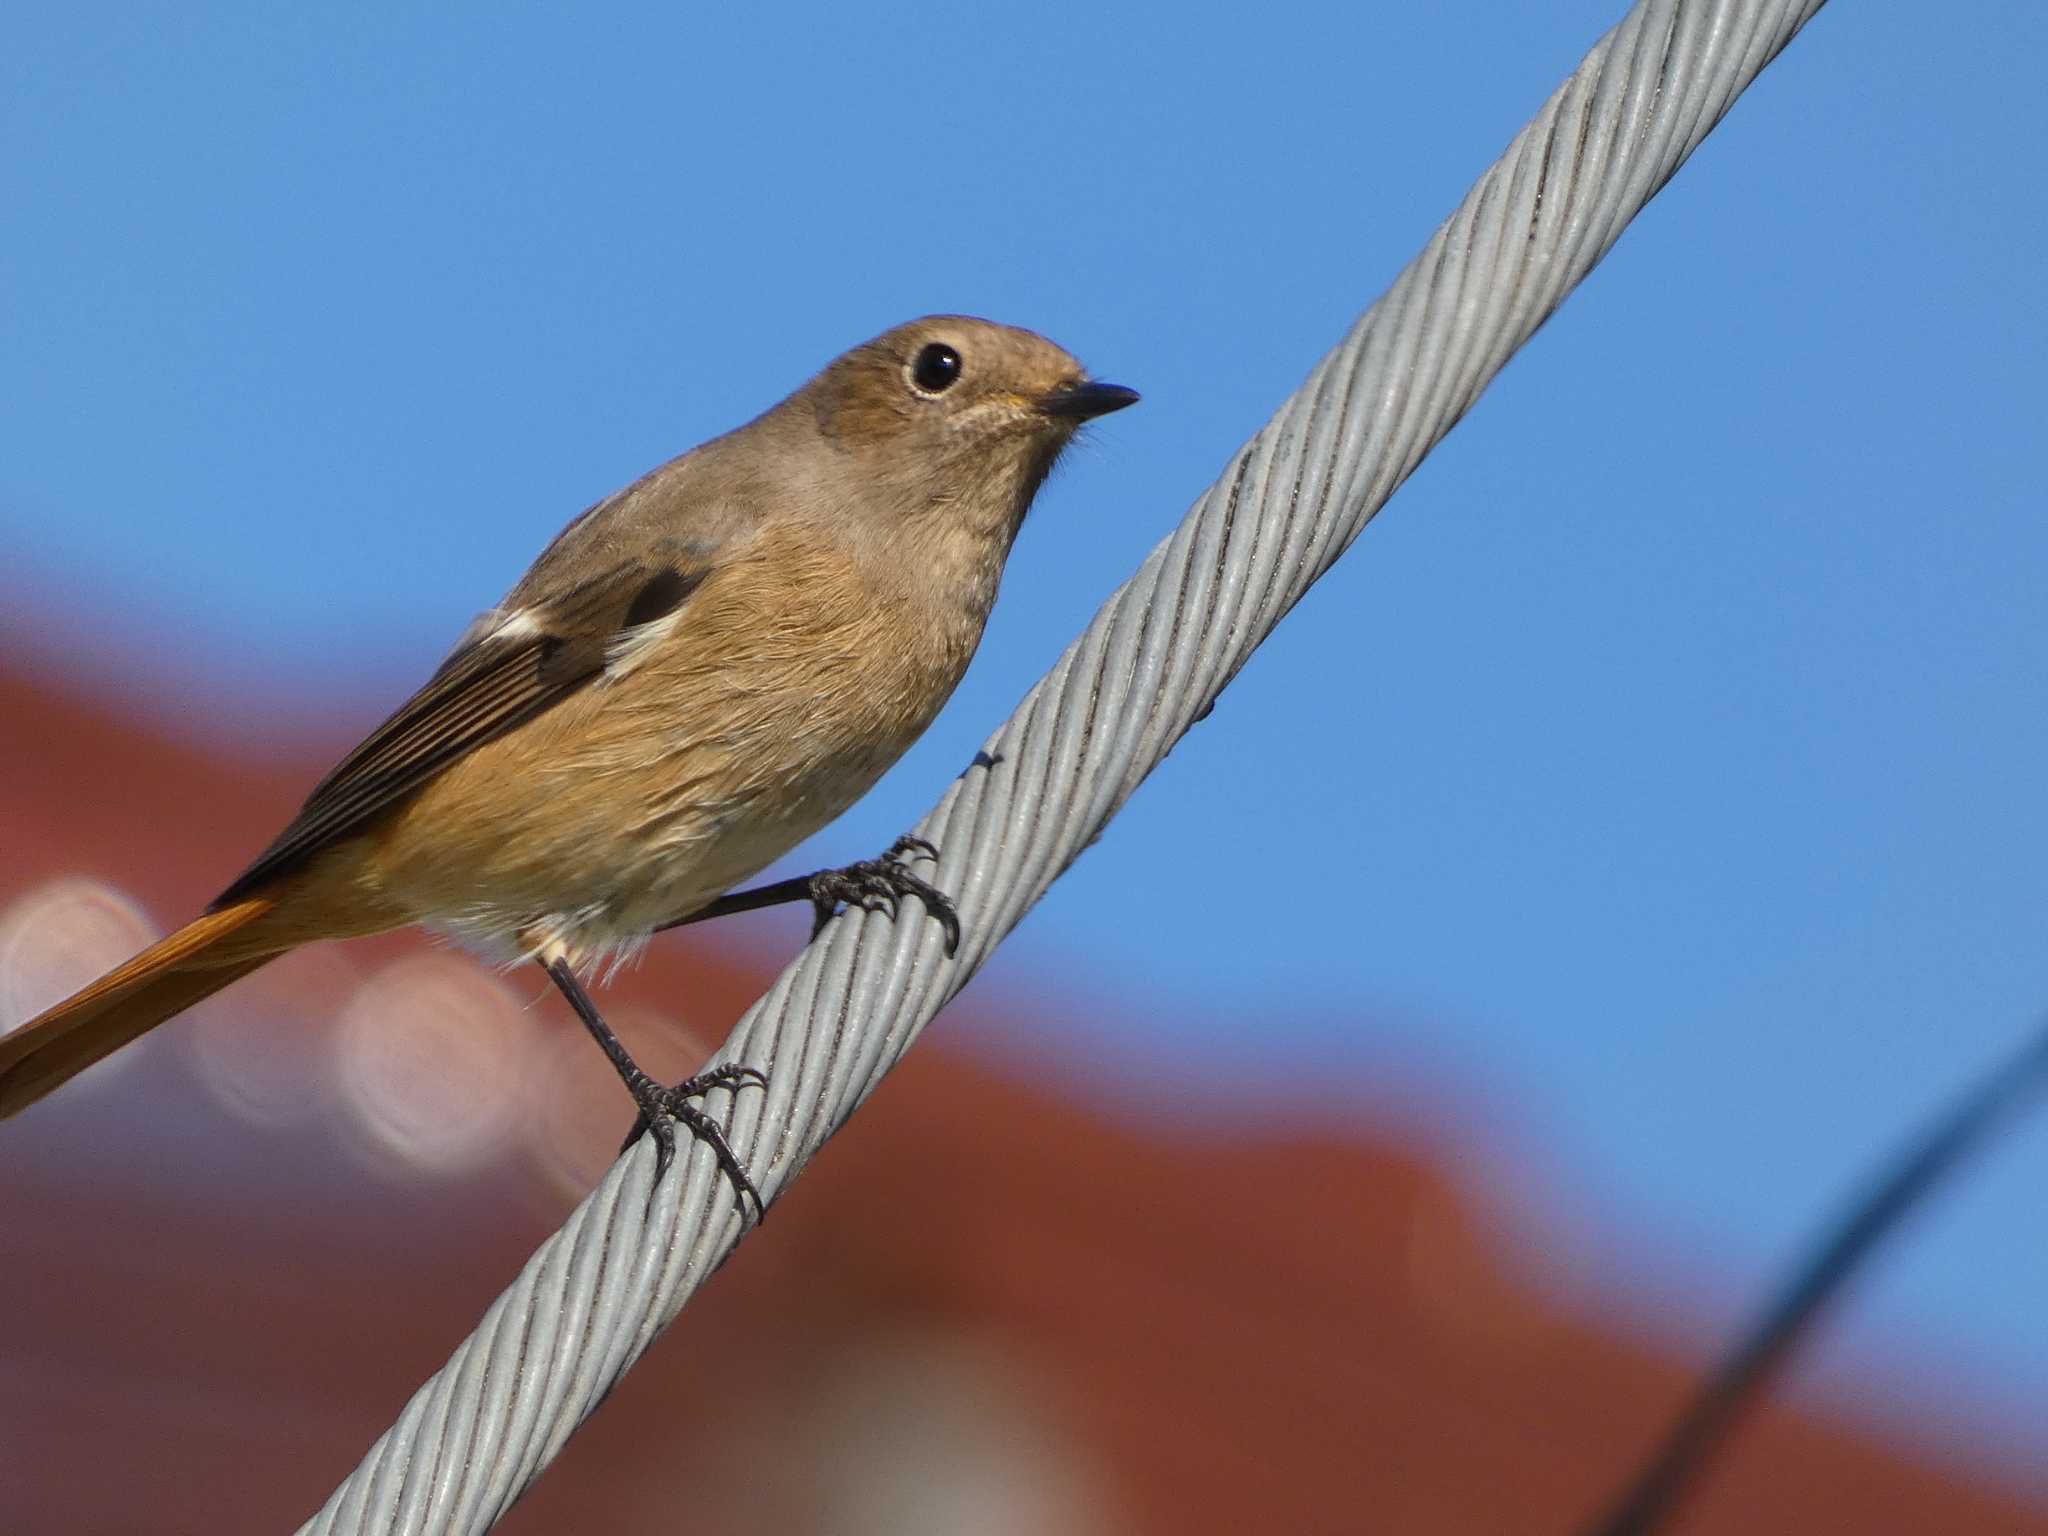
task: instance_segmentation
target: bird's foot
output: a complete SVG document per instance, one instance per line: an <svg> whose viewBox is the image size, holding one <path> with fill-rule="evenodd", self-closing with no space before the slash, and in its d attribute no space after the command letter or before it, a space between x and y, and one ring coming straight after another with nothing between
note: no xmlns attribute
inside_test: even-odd
<svg viewBox="0 0 2048 1536"><path fill-rule="evenodd" d="M755 1225L765 1218L765 1205L754 1183L730 1146L722 1127L693 1102L714 1088L738 1089L751 1084L766 1089L767 1076L755 1067L729 1063L710 1069L671 1088L640 1072L626 1082L641 1112L621 1146L622 1153L644 1133L653 1135L658 1149L654 1182L657 1186L673 1161L677 1142L676 1127L679 1123L712 1149L719 1166L734 1186L734 1199L744 1223L748 1215L747 1200L753 1201Z"/></svg>
<svg viewBox="0 0 2048 1536"><path fill-rule="evenodd" d="M956 953L962 933L957 913L951 898L907 869L906 860L913 855L936 861L937 849L925 839L907 835L898 839L883 856L834 870L821 871L808 878L809 895L815 911L813 938L842 905L869 911L884 910L894 916L900 897L915 896L944 930L947 955Z"/></svg>

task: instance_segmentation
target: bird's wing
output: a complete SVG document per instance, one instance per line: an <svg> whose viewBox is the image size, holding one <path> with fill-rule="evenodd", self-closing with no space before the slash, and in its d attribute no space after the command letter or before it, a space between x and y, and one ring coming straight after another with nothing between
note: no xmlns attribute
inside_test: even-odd
<svg viewBox="0 0 2048 1536"><path fill-rule="evenodd" d="M471 751L532 719L599 678L636 660L641 644L658 633L709 575L709 565L680 556L628 562L579 583L559 597L475 625L429 681L323 779L287 828L213 904L216 908L247 896L273 877L355 830Z"/></svg>

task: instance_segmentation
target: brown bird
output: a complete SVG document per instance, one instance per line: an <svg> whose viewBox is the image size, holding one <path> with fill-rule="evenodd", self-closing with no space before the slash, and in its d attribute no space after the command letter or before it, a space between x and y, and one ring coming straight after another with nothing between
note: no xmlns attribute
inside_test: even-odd
<svg viewBox="0 0 2048 1536"><path fill-rule="evenodd" d="M429 681L318 784L295 819L199 918L0 1040L0 1116L12 1115L151 1028L296 946L416 924L453 936L503 964L532 959L547 971L619 1071L668 1165L677 1119L711 1144L739 1193L760 1199L714 1123L691 1101L713 1086L766 1082L758 1069L730 1064L669 1089L642 1073L592 1004L577 975L634 951L657 929L783 899L884 905L913 894L958 942L952 904L903 865L930 846L906 838L881 859L728 897L724 895L858 800L929 724L956 686L979 642L1012 542L1037 490L1081 423L1135 402L1134 391L1090 380L1070 354L1036 334L962 316L916 320L851 351L756 421L665 464L569 523L498 607L480 616Z"/></svg>

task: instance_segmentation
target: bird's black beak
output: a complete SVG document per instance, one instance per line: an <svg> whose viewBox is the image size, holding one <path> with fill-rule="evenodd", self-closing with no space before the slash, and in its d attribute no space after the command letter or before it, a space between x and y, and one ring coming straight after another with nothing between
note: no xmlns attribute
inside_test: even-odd
<svg viewBox="0 0 2048 1536"><path fill-rule="evenodd" d="M1136 391L1114 384L1090 381L1053 390L1039 399L1039 409L1047 415L1061 419L1083 422L1130 406L1141 398Z"/></svg>

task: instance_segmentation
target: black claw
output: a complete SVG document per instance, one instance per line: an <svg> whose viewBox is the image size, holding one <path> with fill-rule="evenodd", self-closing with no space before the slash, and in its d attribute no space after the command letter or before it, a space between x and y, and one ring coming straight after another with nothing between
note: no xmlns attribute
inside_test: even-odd
<svg viewBox="0 0 2048 1536"><path fill-rule="evenodd" d="M642 1133L653 1133L657 1148L657 1165L653 1185L658 1186L666 1174L674 1158L676 1141L673 1123L666 1116L657 1115L652 1118L643 1110L636 1120L636 1130L621 1147L621 1156Z"/></svg>
<svg viewBox="0 0 2048 1536"><path fill-rule="evenodd" d="M645 1098L672 1095L679 1097L698 1095L712 1087L726 1087L735 1090L750 1083L766 1090L769 1078L760 1069L742 1064L728 1063L708 1070L670 1090L648 1078L645 1092L628 1082L637 1105ZM665 1151L658 1165L657 1180L666 1169L674 1146L673 1133L660 1119L652 1123L644 1107L619 1147L621 1156L654 1124L661 1124L664 1128L656 1131L657 1139Z"/></svg>
<svg viewBox="0 0 2048 1536"><path fill-rule="evenodd" d="M962 932L955 906L946 894L908 870L901 860L913 854L935 861L939 855L935 846L925 839L907 835L899 839L881 858L864 861L835 870L822 871L809 878L810 898L814 908L813 939L842 905L869 911L886 911L893 917L903 896L916 896L924 906L928 916L942 924L948 957L957 952Z"/></svg>
<svg viewBox="0 0 2048 1536"><path fill-rule="evenodd" d="M714 1088L767 1087L767 1076L757 1068L728 1062L670 1088L641 1075L639 1081L628 1083L640 1112L621 1149L622 1153L643 1134L652 1134L657 1144L657 1164L653 1185L657 1187L674 1160L677 1123L712 1148L719 1166L734 1187L736 1204L744 1221L748 1217L747 1200L753 1200L755 1226L765 1218L765 1203L728 1141L722 1127L692 1101Z"/></svg>

